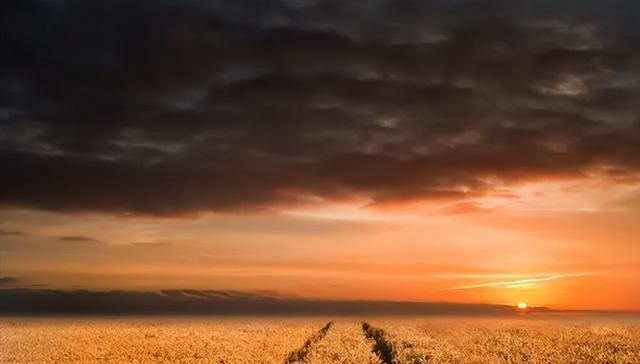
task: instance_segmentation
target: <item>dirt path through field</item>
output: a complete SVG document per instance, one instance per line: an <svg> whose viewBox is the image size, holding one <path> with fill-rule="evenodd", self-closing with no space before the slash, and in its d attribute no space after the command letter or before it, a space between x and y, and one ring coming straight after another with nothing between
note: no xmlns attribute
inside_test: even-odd
<svg viewBox="0 0 640 364"><path fill-rule="evenodd" d="M291 352L283 364L303 363L306 358L314 345L321 341L326 335L329 330L333 325L333 322L329 322L317 332L312 335L303 345L301 348L293 352Z"/></svg>
<svg viewBox="0 0 640 364"><path fill-rule="evenodd" d="M374 342L373 350L382 361L383 364L397 364L396 356L397 352L395 348L393 343L386 337L385 333L382 329L376 328L372 326L366 322L362 322L362 330L366 338L373 340Z"/></svg>
<svg viewBox="0 0 640 364"><path fill-rule="evenodd" d="M374 345L373 341L366 338L362 333L360 326L357 322L350 321L346 322L339 321L333 326L324 339L315 345L302 363L307 364L382 364L382 362L372 349Z"/></svg>

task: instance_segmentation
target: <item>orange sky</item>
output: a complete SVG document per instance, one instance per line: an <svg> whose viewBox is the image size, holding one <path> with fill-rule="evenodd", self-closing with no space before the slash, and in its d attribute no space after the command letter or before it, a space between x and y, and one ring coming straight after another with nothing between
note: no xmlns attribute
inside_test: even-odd
<svg viewBox="0 0 640 364"><path fill-rule="evenodd" d="M476 207L466 210L454 205L415 202L411 204L380 208L367 207L362 201L291 208L267 213L235 214L208 214L179 218L128 217L99 214L60 214L22 210L4 211L1 215L4 231L19 231L24 234L2 236L2 275L19 277L22 283L59 288L122 289L193 288L277 291L282 294L323 298L474 302L514 304L518 302L557 308L631 310L640 308L640 252L636 239L640 235L639 210L624 204L640 191L636 184L581 183L577 180L512 186L509 198L490 198L456 204Z"/></svg>
<svg viewBox="0 0 640 364"><path fill-rule="evenodd" d="M24 1L2 8L2 39L9 45L0 62L0 294L7 288L104 289L140 290L193 288L249 291L264 290L301 297L351 299L476 302L581 309L640 310L640 22L640 0L618 0L615 7L601 0L559 1L488 0L370 1L304 0L231 1L174 0L132 1Z"/></svg>

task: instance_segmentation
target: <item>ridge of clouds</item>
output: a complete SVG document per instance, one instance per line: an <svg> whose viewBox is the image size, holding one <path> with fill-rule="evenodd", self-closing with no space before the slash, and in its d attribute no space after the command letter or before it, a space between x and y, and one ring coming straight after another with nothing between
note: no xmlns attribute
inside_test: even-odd
<svg viewBox="0 0 640 364"><path fill-rule="evenodd" d="M503 193L503 187L527 181L561 178L622 178L640 173L640 126L637 99L640 94L640 54L636 51L640 33L621 12L594 2L538 2L523 13L523 2L459 1L377 1L366 4L331 0L302 2L211 1L115 1L106 3L31 1L6 1L2 3L0 79L0 207L23 207L65 212L90 211L160 215L183 215L203 211L221 212L272 209L318 201L370 200L369 206L381 207L415 201L446 201L468 207L471 200ZM636 9L636 2L618 0L619 8ZM582 18L571 17L577 5L582 7Z"/></svg>

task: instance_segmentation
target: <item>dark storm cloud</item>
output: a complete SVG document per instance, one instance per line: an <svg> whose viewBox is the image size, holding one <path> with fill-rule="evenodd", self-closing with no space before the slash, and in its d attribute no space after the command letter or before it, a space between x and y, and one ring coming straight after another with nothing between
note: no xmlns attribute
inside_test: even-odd
<svg viewBox="0 0 640 364"><path fill-rule="evenodd" d="M367 198L374 206L413 200L448 200L461 202L487 195L504 194L503 186L532 179L561 177L630 176L640 172L640 107L636 101L640 95L640 29L630 16L640 11L636 1L566 1L419 1L379 0L366 3L328 0L306 1L111 1L107 2L12 0L0 4L0 204L6 207L24 207L63 211L94 210L121 213L168 214L272 208L287 204L303 204L315 199Z"/></svg>
<svg viewBox="0 0 640 364"><path fill-rule="evenodd" d="M73 315L98 314L204 314L251 315L329 315L352 316L385 315L516 315L516 310L510 306L479 304L393 302L381 301L347 301L313 300L284 296L269 292L218 291L210 290L167 290L160 292L128 291L101 291L37 289L16 288L12 289L0 289L0 315L30 314L43 315L69 314ZM535 308L536 311L548 311L544 308Z"/></svg>

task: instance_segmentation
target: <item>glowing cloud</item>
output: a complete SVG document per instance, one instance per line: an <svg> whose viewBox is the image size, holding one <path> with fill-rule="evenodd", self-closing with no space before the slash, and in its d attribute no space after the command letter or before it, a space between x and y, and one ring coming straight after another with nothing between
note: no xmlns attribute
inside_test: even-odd
<svg viewBox="0 0 640 364"><path fill-rule="evenodd" d="M493 282L478 284L468 285L450 288L449 290L456 290L471 289L491 287L498 287L515 288L531 286L537 283L549 281L566 278L570 278L588 276L593 274L591 273L573 273L569 274L559 274L545 277L537 278L531 278L518 280Z"/></svg>

